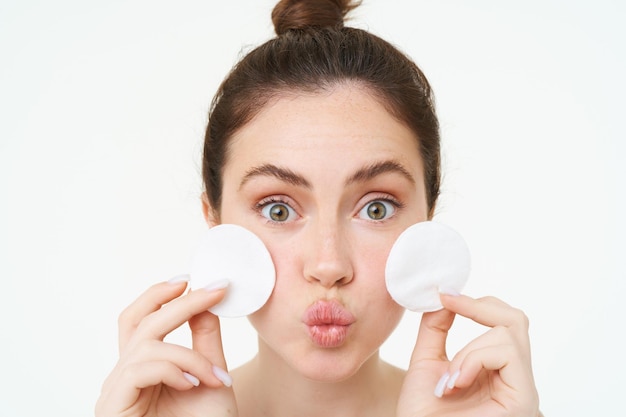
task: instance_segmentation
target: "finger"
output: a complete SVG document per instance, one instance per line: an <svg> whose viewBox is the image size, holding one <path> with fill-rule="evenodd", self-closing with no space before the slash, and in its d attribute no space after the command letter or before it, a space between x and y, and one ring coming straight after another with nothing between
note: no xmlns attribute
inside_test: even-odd
<svg viewBox="0 0 626 417"><path fill-rule="evenodd" d="M188 321L192 332L192 345L194 349L202 355L210 359L213 364L212 370L214 376L218 378L226 387L232 386L233 381L231 377L228 373L227 366L223 350L219 320L217 316L207 311L205 311L193 317Z"/></svg>
<svg viewBox="0 0 626 417"><path fill-rule="evenodd" d="M177 390L181 391L190 389L195 386L195 382L192 377L188 376L178 367L174 364L168 361L153 361L134 364L127 367L120 373L117 383L111 385L110 391L103 395L102 401L109 410L121 411L126 410L136 403L141 395L142 389L153 387L159 384L164 384Z"/></svg>
<svg viewBox="0 0 626 417"><path fill-rule="evenodd" d="M503 403L512 401L518 404L533 404L537 399L532 373L529 366L524 366L517 358L517 350L511 345L491 345L470 352L466 355L459 370L449 378L446 388L446 393L453 389L460 389L467 388L477 383L479 378L487 376L484 371L490 372L489 381L479 382L490 384L493 398Z"/></svg>
<svg viewBox="0 0 626 417"><path fill-rule="evenodd" d="M167 361L172 363L180 369L193 375L199 379L205 385L216 388L222 386L222 381L215 376L213 370L213 362L208 358L196 351L182 346L158 341L148 340L136 347L132 353L132 357L125 360L126 367L134 363L148 362Z"/></svg>
<svg viewBox="0 0 626 417"><path fill-rule="evenodd" d="M446 341L448 333L454 320L455 314L448 310L443 309L435 312L424 313L422 317L415 347L411 359L411 364L424 359L428 359L447 360L446 349Z"/></svg>
<svg viewBox="0 0 626 417"><path fill-rule="evenodd" d="M183 372L188 373L186 377L190 381L194 378L197 386L200 382L209 387L218 388L224 384L222 380L215 375L212 362L198 352L178 345L152 340L147 340L126 351L126 356L120 360L112 372L105 381L102 387L102 392L106 393L111 391L122 383L131 390L146 385L141 380L137 381L134 376L128 379L129 369L133 370L145 363L159 363L166 362L175 366ZM147 381L154 381L153 377ZM128 381L135 381L129 385Z"/></svg>
<svg viewBox="0 0 626 417"><path fill-rule="evenodd" d="M485 297L476 299L463 295L456 296L441 294L441 301L445 308L479 323L489 327L494 327L499 325L506 326L520 326L528 329L528 319L522 311L513 307L494 297Z"/></svg>
<svg viewBox="0 0 626 417"><path fill-rule="evenodd" d="M528 334L529 324L527 316L520 310L513 307L494 297L487 297L476 299L463 295L455 296L441 294L441 301L445 308L450 310L461 316L468 318L480 324L490 327L503 326L511 328L520 344L529 349L529 341Z"/></svg>
<svg viewBox="0 0 626 417"><path fill-rule="evenodd" d="M517 339L508 327L498 326L473 340L459 351L450 362L448 374L452 375L457 371L463 367L467 357L473 352L488 348L494 346L506 347L506 350L516 352L511 358L521 363L530 365L530 357L529 353L524 351L524 348L517 343Z"/></svg>
<svg viewBox="0 0 626 417"><path fill-rule="evenodd" d="M161 309L145 317L137 327L131 339L138 341L149 339L163 340L164 337L194 316L212 307L221 301L225 294L225 286L217 288L203 289L203 288L190 292L184 296L176 299L161 307Z"/></svg>
<svg viewBox="0 0 626 417"><path fill-rule="evenodd" d="M473 384L482 370L493 371L504 371L506 367L510 364L514 356L515 351L511 345L490 345L470 351L465 357L461 365L459 375L454 382L449 384L448 389L452 386L459 388L466 388Z"/></svg>
<svg viewBox="0 0 626 417"><path fill-rule="evenodd" d="M226 362L224 356L221 336L220 323L217 316L208 311L205 311L196 315L189 320L189 324L192 334L192 345L194 350L205 357L210 359L213 364L225 370L227 369Z"/></svg>
<svg viewBox="0 0 626 417"><path fill-rule="evenodd" d="M173 362L162 360L164 361L156 361L134 364L125 369L127 371L122 373L123 378L127 380L127 384L132 386L137 389L141 389L157 385L162 383L178 390L183 390L188 389L196 385L190 378L185 376L185 372Z"/></svg>
<svg viewBox="0 0 626 417"><path fill-rule="evenodd" d="M490 346L471 351L466 357L467 361L462 364L462 368L455 371L446 372L441 378L435 388L435 396L440 397L450 393L454 390L467 388L473 385L481 386L486 385L490 385L490 391L495 392L501 389L502 382L497 371L505 367L508 363L503 357L503 352L504 348L501 346ZM490 371L493 375L488 375L483 371Z"/></svg>
<svg viewBox="0 0 626 417"><path fill-rule="evenodd" d="M167 282L163 282L153 285L124 310L120 315L118 320L119 336L119 350L122 351L135 330L141 321L148 315L160 309L162 305L180 296L184 291L187 285L187 282L183 276L182 279L173 279Z"/></svg>

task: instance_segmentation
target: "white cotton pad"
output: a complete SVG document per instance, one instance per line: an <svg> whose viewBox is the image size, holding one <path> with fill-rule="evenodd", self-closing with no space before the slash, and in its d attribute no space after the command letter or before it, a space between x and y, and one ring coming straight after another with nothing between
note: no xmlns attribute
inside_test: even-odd
<svg viewBox="0 0 626 417"><path fill-rule="evenodd" d="M210 309L211 312L222 317L239 317L248 315L260 309L268 300L273 290L275 282L275 269L270 255L260 238L248 230L240 226L229 224L224 224L210 228L201 239L192 258L190 267L191 287L195 289L206 287L217 281L226 279L230 281L225 297L220 303Z"/></svg>
<svg viewBox="0 0 626 417"><path fill-rule="evenodd" d="M440 223L429 221L424 221L411 226L400 235L394 244L387 259L385 274L386 284L389 293L396 302L409 310L423 312L435 311L444 307L440 304L439 292L440 288L456 291L460 293L468 279L470 270L470 255L469 250L463 238L453 229Z"/></svg>

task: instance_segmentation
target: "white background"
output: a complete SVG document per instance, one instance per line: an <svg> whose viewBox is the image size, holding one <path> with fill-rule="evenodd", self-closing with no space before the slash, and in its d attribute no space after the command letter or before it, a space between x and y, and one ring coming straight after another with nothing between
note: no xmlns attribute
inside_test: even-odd
<svg viewBox="0 0 626 417"><path fill-rule="evenodd" d="M242 53L271 36L270 12L275 0L220 1L0 1L0 339L0 416L90 416L102 382L116 361L116 321L118 312L150 284L185 271L190 250L204 226L200 210L200 155L208 105L221 79ZM525 310L530 318L536 380L546 416L614 415L623 408L623 389L626 385L623 297L626 289L625 243L624 146L626 5L620 1L368 0L354 15L353 24L383 36L412 56L427 74L436 92L443 134L445 179L438 219L454 226L465 236L473 252L474 266L467 293L475 296L493 294ZM231 368L253 355L255 339L245 319L224 321L224 339ZM410 313L383 349L384 358L405 367L414 341L419 315ZM453 352L481 329L459 320L450 339ZM173 336L184 344L187 335L181 331Z"/></svg>

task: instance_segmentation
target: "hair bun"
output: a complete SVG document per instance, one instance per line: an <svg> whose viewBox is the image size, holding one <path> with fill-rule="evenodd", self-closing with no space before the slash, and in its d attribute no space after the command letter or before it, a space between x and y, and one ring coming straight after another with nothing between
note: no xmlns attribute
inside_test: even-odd
<svg viewBox="0 0 626 417"><path fill-rule="evenodd" d="M272 12L272 21L274 25L276 34L280 36L290 30L307 28L312 27L343 27L344 19L345 15L360 4L360 1L348 0L281 0L274 8Z"/></svg>

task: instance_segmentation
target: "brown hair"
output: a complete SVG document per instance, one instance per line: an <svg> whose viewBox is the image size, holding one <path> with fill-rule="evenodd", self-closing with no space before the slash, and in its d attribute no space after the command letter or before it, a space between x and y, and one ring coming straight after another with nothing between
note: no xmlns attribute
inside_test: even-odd
<svg viewBox="0 0 626 417"><path fill-rule="evenodd" d="M348 0L281 0L273 9L272 18L277 36L248 53L231 71L219 88L212 102L205 138L202 172L208 201L218 217L221 200L223 167L228 156L228 139L255 116L268 101L284 92L303 91L311 92L328 89L343 82L355 82L367 88L393 116L408 126L417 136L421 155L423 159L427 202L430 216L432 216L440 188L440 145L438 120L435 112L433 92L425 76L413 62L391 44L364 30L347 27L343 24L345 15L361 3Z"/></svg>

